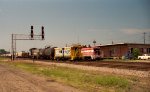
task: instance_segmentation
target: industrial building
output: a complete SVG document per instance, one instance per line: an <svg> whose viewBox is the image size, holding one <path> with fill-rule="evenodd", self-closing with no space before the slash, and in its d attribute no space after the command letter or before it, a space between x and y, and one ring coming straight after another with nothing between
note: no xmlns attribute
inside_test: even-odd
<svg viewBox="0 0 150 92"><path fill-rule="evenodd" d="M133 49L135 48L139 49L140 54L150 54L150 44L146 44L132 43L119 43L117 44L102 45L98 46L100 47L104 58L122 58L124 55L124 57L128 56L133 53Z"/></svg>

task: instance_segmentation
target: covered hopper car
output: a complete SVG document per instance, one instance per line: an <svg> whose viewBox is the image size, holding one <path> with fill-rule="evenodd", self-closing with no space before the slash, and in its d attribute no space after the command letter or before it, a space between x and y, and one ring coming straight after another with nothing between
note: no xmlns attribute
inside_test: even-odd
<svg viewBox="0 0 150 92"><path fill-rule="evenodd" d="M55 50L54 55L54 59L57 60L63 60L64 55L63 52L63 48L54 48L54 52Z"/></svg>

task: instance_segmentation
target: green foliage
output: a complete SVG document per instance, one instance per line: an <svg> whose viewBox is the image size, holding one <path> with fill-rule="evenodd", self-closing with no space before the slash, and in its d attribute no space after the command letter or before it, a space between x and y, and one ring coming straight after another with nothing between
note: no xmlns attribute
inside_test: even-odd
<svg viewBox="0 0 150 92"><path fill-rule="evenodd" d="M6 53L5 49L0 49L0 54L5 54Z"/></svg>
<svg viewBox="0 0 150 92"><path fill-rule="evenodd" d="M137 59L140 54L140 53L139 49L135 48L133 50L132 56L133 54L133 59Z"/></svg>

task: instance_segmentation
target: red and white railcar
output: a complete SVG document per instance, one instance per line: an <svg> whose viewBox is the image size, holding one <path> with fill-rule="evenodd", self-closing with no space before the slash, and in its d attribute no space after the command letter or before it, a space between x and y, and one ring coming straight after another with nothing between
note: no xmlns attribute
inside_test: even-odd
<svg viewBox="0 0 150 92"><path fill-rule="evenodd" d="M84 60L96 60L101 59L101 53L100 48L96 47L83 47L81 50L82 56Z"/></svg>

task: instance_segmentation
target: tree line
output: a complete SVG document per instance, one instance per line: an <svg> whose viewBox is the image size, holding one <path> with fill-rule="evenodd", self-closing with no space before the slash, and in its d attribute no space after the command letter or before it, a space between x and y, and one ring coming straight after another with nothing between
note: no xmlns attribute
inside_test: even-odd
<svg viewBox="0 0 150 92"><path fill-rule="evenodd" d="M0 54L4 54L11 53L9 52L4 49L0 49Z"/></svg>

